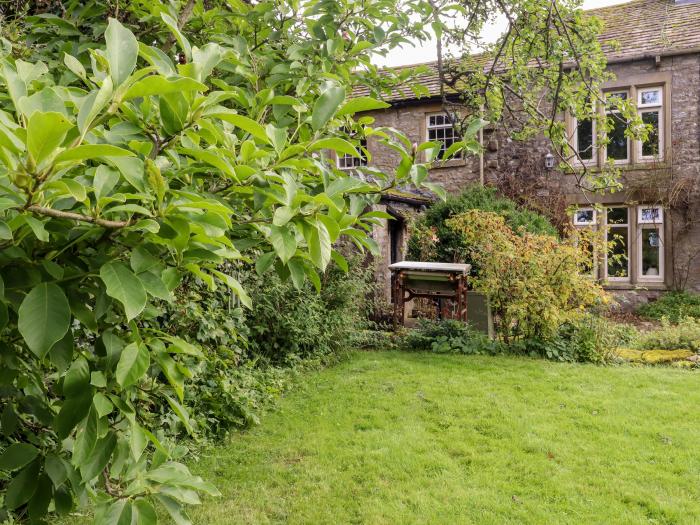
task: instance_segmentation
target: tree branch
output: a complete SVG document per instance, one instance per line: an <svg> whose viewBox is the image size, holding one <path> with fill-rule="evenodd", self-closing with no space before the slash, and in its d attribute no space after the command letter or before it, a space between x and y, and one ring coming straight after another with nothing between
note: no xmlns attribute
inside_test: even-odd
<svg viewBox="0 0 700 525"><path fill-rule="evenodd" d="M105 228L114 229L126 227L133 223L130 221L116 221L98 218L93 217L72 212L57 210L36 205L32 205L26 208L30 212L40 215L63 219L66 219L96 224Z"/></svg>

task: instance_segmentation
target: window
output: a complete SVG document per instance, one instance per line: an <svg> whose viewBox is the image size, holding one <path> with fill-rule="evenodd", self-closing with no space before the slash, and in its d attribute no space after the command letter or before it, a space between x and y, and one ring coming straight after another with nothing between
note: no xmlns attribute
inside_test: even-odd
<svg viewBox="0 0 700 525"><path fill-rule="evenodd" d="M651 127L646 141L638 141L638 150L640 160L649 160L662 157L663 151L662 135L663 111L663 91L661 87L654 88L646 88L638 90L638 110L644 124Z"/></svg>
<svg viewBox="0 0 700 525"><path fill-rule="evenodd" d="M606 218L605 240L607 247L605 270L606 274L605 277L610 280L625 281L629 280L630 276L630 269L629 262L630 258L629 243L630 241L629 208L625 207L611 207L606 209L605 220Z"/></svg>
<svg viewBox="0 0 700 525"><path fill-rule="evenodd" d="M576 228L577 232L575 239L577 244L586 251L587 258L582 264L580 270L581 273L595 279L597 274L595 247L590 231L595 229L597 222L597 213L594 208L586 207L582 207L575 211L573 217L573 223ZM589 230L588 234L585 230Z"/></svg>
<svg viewBox="0 0 700 525"><path fill-rule="evenodd" d="M456 118L449 118L446 114L442 114L427 115L427 140L433 142L437 142L441 144L440 151L437 158L441 159L444 158L445 153L449 147L456 142L460 142L461 138L458 133L453 124ZM459 159L463 158L460 151L451 158Z"/></svg>
<svg viewBox="0 0 700 525"><path fill-rule="evenodd" d="M639 277L640 281L663 281L664 277L664 240L663 217L663 209L658 206L640 206L638 209L638 245Z"/></svg>
<svg viewBox="0 0 700 525"><path fill-rule="evenodd" d="M596 210L593 208L580 208L574 212L574 218L573 222L575 226L590 226L595 225L596 219Z"/></svg>
<svg viewBox="0 0 700 525"><path fill-rule="evenodd" d="M607 136L609 141L606 148L606 159L612 159L617 163L627 162L630 157L630 143L629 139L626 135L628 124L622 117L621 113L615 107L615 99L626 100L628 96L628 91L619 91L606 94L606 99L612 100L605 112L610 126Z"/></svg>
<svg viewBox="0 0 700 525"><path fill-rule="evenodd" d="M580 159L585 162L594 160L594 148L595 126L595 122L589 118L585 120L577 120L576 124L574 140L574 145Z"/></svg>
<svg viewBox="0 0 700 525"><path fill-rule="evenodd" d="M594 277L599 273L600 278L613 282L632 283L664 283L664 212L663 207L651 205L640 205L636 207L618 205L608 207L600 214L601 218L599 223L596 209L588 207L579 208L573 215L573 224L581 234L577 236L578 242L586 242L590 247L590 261L584 264L581 271ZM589 241L594 238L583 233L584 230L595 230L599 225L602 229L606 248L602 258L596 256L594 246ZM601 269L595 269L598 262Z"/></svg>
<svg viewBox="0 0 700 525"><path fill-rule="evenodd" d="M337 165L339 169L346 170L351 170L359 167L368 165L367 148L367 140L363 138L359 142L359 149L360 157L356 157L348 154L339 155L337 158Z"/></svg>

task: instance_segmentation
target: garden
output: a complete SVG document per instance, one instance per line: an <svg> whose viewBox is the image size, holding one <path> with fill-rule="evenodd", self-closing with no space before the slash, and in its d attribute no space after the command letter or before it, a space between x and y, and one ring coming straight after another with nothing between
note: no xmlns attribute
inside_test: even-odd
<svg viewBox="0 0 700 525"><path fill-rule="evenodd" d="M700 299L679 290L643 307L628 320L616 316L613 297L584 274L593 250L606 249L594 235L555 228L553 219L482 186L450 197L428 177L437 157L476 153L482 117L465 122L458 141L446 153L434 142L415 144L398 130L377 126L366 112L389 107L381 98L396 89L422 90L414 81L421 69L380 73L373 59L402 44L444 30L433 1L351 0L344 2L120 1L3 2L0 35L0 522L130 524L183 523L511 521L644 519L667 522L698 518L696 432L687 415L698 402L694 386L700 339ZM420 260L470 262L472 287L490 299L497 334L492 339L467 324L424 315L413 329L389 331L375 278L378 248L372 233L392 217L376 208L384 195L399 188L417 189L437 199L410 227L409 256ZM577 5L561 3L558 23L576 28L574 42L552 32L551 49L573 44L586 59L582 72L602 81L604 66L593 23L577 15ZM517 54L510 85L529 94L566 72L555 62L539 73L526 66L540 50L520 38L508 50ZM365 157L367 138L397 155L396 167L367 167L363 174L337 168L335 157ZM573 104L585 113L587 87L566 77L557 104ZM485 92L493 120L503 111L503 74ZM520 34L538 38L540 16L532 16ZM549 2L537 0L526 5L529 13L548 13ZM533 110L530 133L547 126Z"/></svg>

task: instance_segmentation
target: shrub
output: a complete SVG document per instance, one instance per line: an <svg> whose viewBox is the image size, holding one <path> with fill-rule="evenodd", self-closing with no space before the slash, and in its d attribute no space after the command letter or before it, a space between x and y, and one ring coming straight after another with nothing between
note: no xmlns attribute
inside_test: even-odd
<svg viewBox="0 0 700 525"><path fill-rule="evenodd" d="M260 276L252 271L241 277L243 283L255 299L252 309L246 311L245 322L250 332L249 336L250 354L276 364L282 364L300 358L327 356L349 346L354 335L366 325L366 304L371 284L371 273L357 261L351 261L349 273L345 273L335 266L330 267L327 273L323 275L320 293L308 281L298 289L290 282L282 281L273 271Z"/></svg>
<svg viewBox="0 0 700 525"><path fill-rule="evenodd" d="M700 352L700 320L689 317L680 320L677 325L663 318L661 327L655 330L641 334L636 342L635 346L640 349L652 350L657 349L671 350L682 349L691 350L697 353Z"/></svg>
<svg viewBox="0 0 700 525"><path fill-rule="evenodd" d="M685 292L670 292L661 296L658 300L643 305L636 311L642 316L653 319L659 319L666 318L672 322L676 323L686 317L690 317L700 319L700 294Z"/></svg>
<svg viewBox="0 0 700 525"><path fill-rule="evenodd" d="M259 414L269 403L290 386L297 371L329 359L340 350L351 345L362 327L363 312L369 273L358 264L353 264L348 274L333 266L323 277L323 288L319 294L307 280L298 291L290 281L282 281L273 271L260 276L252 269L230 266L221 269L237 276L255 296L252 309L242 309L226 290L219 288L212 291L201 281L191 278L182 283L172 304L163 303L164 313L156 320L165 332L198 345L207 359L188 362L192 377L186 390L185 401L192 414L192 424L209 437L258 423ZM164 407L154 407L160 418L159 428L168 428L171 434L178 435L184 430Z"/></svg>
<svg viewBox="0 0 700 525"><path fill-rule="evenodd" d="M485 334L475 329L467 323L450 319L439 321L420 319L416 329L406 331L400 338L399 347L406 350L421 351L429 351L437 353L478 354L486 353L493 354L504 351L503 346L497 342L492 340Z"/></svg>
<svg viewBox="0 0 700 525"><path fill-rule="evenodd" d="M618 345L620 329L613 323L596 315L588 314L565 323L560 327L556 336L548 340L527 340L524 346L529 350L549 359L572 362L582 362L605 363L611 360L615 349Z"/></svg>
<svg viewBox="0 0 700 525"><path fill-rule="evenodd" d="M442 262L469 262L467 246L462 235L445 224L449 219L470 210L478 210L496 213L504 218L506 224L516 232L521 232L557 236L557 230L545 217L534 212L517 206L514 201L498 196L495 188L473 186L458 196L449 197L446 201L433 204L414 224L408 242L408 255L409 259Z"/></svg>
<svg viewBox="0 0 700 525"><path fill-rule="evenodd" d="M490 298L496 329L506 343L516 339L552 341L562 325L576 321L583 315L587 307L608 301L608 296L598 284L581 274L581 268L587 264L590 256L588 245L569 238L560 240L553 236L528 233L516 234L506 223L505 219L495 213L472 210L446 221L447 225L463 237L469 258L473 260L480 270L472 282L474 289L485 294Z"/></svg>

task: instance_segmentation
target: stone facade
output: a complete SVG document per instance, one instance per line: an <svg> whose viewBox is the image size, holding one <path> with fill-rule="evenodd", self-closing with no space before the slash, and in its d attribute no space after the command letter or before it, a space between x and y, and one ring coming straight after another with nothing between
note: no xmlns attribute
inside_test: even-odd
<svg viewBox="0 0 700 525"><path fill-rule="evenodd" d="M629 89L632 97L636 90L645 86L662 86L664 97L662 127L664 154L661 160L621 165L623 191L602 195L586 193L577 187L575 175L545 169L544 158L552 147L543 135L526 141L516 141L500 126L485 129L483 158L475 156L462 160L452 160L431 170L430 179L441 184L451 193L458 193L471 184L483 183L492 184L510 173L515 177L527 165L538 181L535 191L543 196L558 195L569 205L582 205L594 202L604 206L663 205L664 209L663 242L664 262L663 275L653 281L641 276L636 254L641 252L641 226L636 224L636 208L630 208L629 250L631 262L628 281L605 281L608 287L616 290L633 304L656 296L665 289L684 288L700 292L700 52L686 52L680 54L619 61L608 66L617 78L605 88L616 89ZM397 128L417 143L427 140L426 119L430 114L442 112L441 104L435 98L420 100L398 100L388 109L372 113L377 125ZM368 147L372 155L372 164L389 170L399 162L396 153L370 141ZM380 268L390 261L389 252L392 241L388 226L374 234L383 251ZM570 130L576 124L568 122Z"/></svg>

